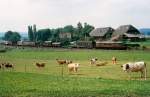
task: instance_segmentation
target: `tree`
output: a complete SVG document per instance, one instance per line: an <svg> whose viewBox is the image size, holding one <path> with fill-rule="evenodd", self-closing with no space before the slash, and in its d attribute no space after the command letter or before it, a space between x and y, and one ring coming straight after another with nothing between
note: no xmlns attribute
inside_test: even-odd
<svg viewBox="0 0 150 97"><path fill-rule="evenodd" d="M11 41L11 37L13 34L13 32L11 31L9 31L4 34L4 38L3 39L7 41Z"/></svg>
<svg viewBox="0 0 150 97"><path fill-rule="evenodd" d="M36 37L37 39L36 35L37 29L36 30L36 25L35 24L32 26L28 26L28 37L30 41L32 41L36 42Z"/></svg>
<svg viewBox="0 0 150 97"><path fill-rule="evenodd" d="M82 22L81 24L80 21L77 25L77 33L79 37L81 37L83 30Z"/></svg>
<svg viewBox="0 0 150 97"><path fill-rule="evenodd" d="M36 30L36 25L34 23L33 28L33 39L36 43L37 38L36 40L37 37L36 36L37 28Z"/></svg>
<svg viewBox="0 0 150 97"><path fill-rule="evenodd" d="M74 31L74 27L72 25L68 25L64 27L62 31L63 32L68 32L73 33Z"/></svg>
<svg viewBox="0 0 150 97"><path fill-rule="evenodd" d="M53 31L52 41L58 42L56 41L60 40L59 35L63 30L63 28L58 28Z"/></svg>
<svg viewBox="0 0 150 97"><path fill-rule="evenodd" d="M28 26L28 37L30 41L33 41L34 40L34 36L32 28L32 26Z"/></svg>
<svg viewBox="0 0 150 97"><path fill-rule="evenodd" d="M17 32L7 31L9 32L6 32L4 36L4 40L9 41L10 41L14 44L17 44L17 41L20 41L21 37L21 35Z"/></svg>
<svg viewBox="0 0 150 97"><path fill-rule="evenodd" d="M36 33L36 38L38 42L42 42L46 41L50 38L52 34L51 35L51 30L49 29L40 29L42 30L38 30Z"/></svg>
<svg viewBox="0 0 150 97"><path fill-rule="evenodd" d="M89 34L94 28L94 27L86 23L84 23L84 28L83 29L82 36L84 37L85 41L88 36L89 38Z"/></svg>

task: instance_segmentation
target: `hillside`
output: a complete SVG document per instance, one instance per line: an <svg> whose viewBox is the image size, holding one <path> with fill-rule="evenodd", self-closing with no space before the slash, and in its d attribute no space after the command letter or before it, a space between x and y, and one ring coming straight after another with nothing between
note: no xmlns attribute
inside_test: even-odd
<svg viewBox="0 0 150 97"><path fill-rule="evenodd" d="M150 35L150 28L141 28L143 29L139 29L142 34L146 35Z"/></svg>

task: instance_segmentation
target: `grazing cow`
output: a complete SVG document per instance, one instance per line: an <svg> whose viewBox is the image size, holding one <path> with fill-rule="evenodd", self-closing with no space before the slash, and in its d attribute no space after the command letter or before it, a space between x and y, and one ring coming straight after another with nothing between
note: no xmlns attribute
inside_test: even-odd
<svg viewBox="0 0 150 97"><path fill-rule="evenodd" d="M3 70L5 66L5 63L1 63L0 65Z"/></svg>
<svg viewBox="0 0 150 97"><path fill-rule="evenodd" d="M14 65L10 63L6 62L8 63L3 63L1 64L1 68L5 69L4 68L4 67L7 68L12 68L13 70L14 66Z"/></svg>
<svg viewBox="0 0 150 97"><path fill-rule="evenodd" d="M66 60L64 60L56 59L56 60L60 66L61 65L66 64Z"/></svg>
<svg viewBox="0 0 150 97"><path fill-rule="evenodd" d="M101 63L96 63L96 66L104 66L109 63L107 62L99 62Z"/></svg>
<svg viewBox="0 0 150 97"><path fill-rule="evenodd" d="M41 68L45 67L45 63L36 63L36 66L40 68Z"/></svg>
<svg viewBox="0 0 150 97"><path fill-rule="evenodd" d="M129 72L141 72L141 78L144 77L145 77L145 81L146 80L146 76L147 72L146 67L146 63L142 61L140 62L128 63L124 64L121 66L124 71Z"/></svg>
<svg viewBox="0 0 150 97"><path fill-rule="evenodd" d="M117 58L113 56L112 59L112 64L116 64L117 62Z"/></svg>
<svg viewBox="0 0 150 97"><path fill-rule="evenodd" d="M10 63L6 62L7 63L2 63L0 64L0 68L5 69L3 68L8 68L6 69L10 68L14 69L14 65Z"/></svg>
<svg viewBox="0 0 150 97"><path fill-rule="evenodd" d="M66 64L69 64L73 62L70 60L66 60Z"/></svg>
<svg viewBox="0 0 150 97"><path fill-rule="evenodd" d="M72 64L68 64L68 68L69 72L74 71L72 72L77 72L80 64L78 63L70 63Z"/></svg>
<svg viewBox="0 0 150 97"><path fill-rule="evenodd" d="M6 68L13 68L13 64L7 63L5 65Z"/></svg>
<svg viewBox="0 0 150 97"><path fill-rule="evenodd" d="M97 63L95 62L99 59L95 58L91 58L93 59L90 59L90 64L92 65Z"/></svg>

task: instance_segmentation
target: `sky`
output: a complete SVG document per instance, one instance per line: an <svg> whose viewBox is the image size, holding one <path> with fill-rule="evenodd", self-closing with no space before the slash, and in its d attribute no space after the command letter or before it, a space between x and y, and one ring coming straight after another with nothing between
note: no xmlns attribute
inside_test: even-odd
<svg viewBox="0 0 150 97"><path fill-rule="evenodd" d="M138 28L150 28L150 8L149 3L150 5L150 0L0 0L0 32L5 32L9 30L20 32L27 32L27 26L30 25L36 24L37 25L37 29L50 28L64 27L66 25L71 25L76 26L76 25L79 21L83 23L86 22L96 27L96 28L101 27L106 27L110 26L114 28L116 28L121 25L131 24Z"/></svg>

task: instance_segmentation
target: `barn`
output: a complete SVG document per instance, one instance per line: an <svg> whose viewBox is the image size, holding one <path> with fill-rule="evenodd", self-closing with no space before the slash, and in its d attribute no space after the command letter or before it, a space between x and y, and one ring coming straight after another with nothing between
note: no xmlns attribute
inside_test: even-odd
<svg viewBox="0 0 150 97"><path fill-rule="evenodd" d="M111 40L114 41L120 41L124 40L135 41L144 40L144 36L142 35L138 29L131 25L123 25L119 27L113 32Z"/></svg>
<svg viewBox="0 0 150 97"><path fill-rule="evenodd" d="M93 42L91 41L77 41L76 43L76 47L79 48L93 48Z"/></svg>
<svg viewBox="0 0 150 97"><path fill-rule="evenodd" d="M95 41L101 41L108 40L112 37L111 36L114 31L114 29L110 27L106 27L104 28L97 28L90 32L90 36L94 38Z"/></svg>
<svg viewBox="0 0 150 97"><path fill-rule="evenodd" d="M96 41L96 48L107 49L117 49L122 50L127 49L127 46L121 42L105 41Z"/></svg>

